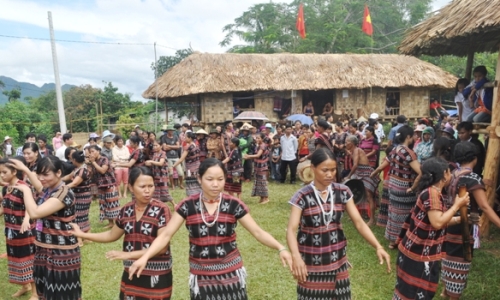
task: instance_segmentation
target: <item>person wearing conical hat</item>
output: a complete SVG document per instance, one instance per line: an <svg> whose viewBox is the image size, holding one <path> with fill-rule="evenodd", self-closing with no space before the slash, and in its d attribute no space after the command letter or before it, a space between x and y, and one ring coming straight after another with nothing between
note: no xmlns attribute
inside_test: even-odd
<svg viewBox="0 0 500 300"><path fill-rule="evenodd" d="M220 139L220 135L219 131L215 128L210 131L209 139L208 137L207 142L207 157L219 159L220 161L221 157L222 147Z"/></svg>
<svg viewBox="0 0 500 300"><path fill-rule="evenodd" d="M208 150L207 148L208 134L204 129L201 129L196 132L196 137L197 141L200 151L200 163L204 161L207 156Z"/></svg>

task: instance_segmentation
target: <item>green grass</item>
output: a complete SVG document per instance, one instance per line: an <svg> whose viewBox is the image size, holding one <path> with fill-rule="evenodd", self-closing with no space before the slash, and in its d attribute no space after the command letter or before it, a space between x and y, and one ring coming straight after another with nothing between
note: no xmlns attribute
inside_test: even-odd
<svg viewBox="0 0 500 300"><path fill-rule="evenodd" d="M248 273L247 286L250 299L296 299L296 285L289 271L281 266L277 252L260 244L240 225L237 230L239 247ZM355 230L349 218L345 215L343 222L348 242L348 257L354 268L350 270L353 299L391 299L395 279L395 251L390 251L393 271L390 275L385 272L385 267L378 264L374 249L367 244ZM119 292L119 286L123 268L121 262L105 260L105 252L112 250L121 250L121 240L111 244L87 244L82 249L82 282L84 299L117 299ZM498 292L500 273L500 230L492 227L491 234L496 238L492 241L483 240L481 249L476 251L467 289L462 299L500 299ZM264 205L258 205L258 198L250 198L251 184L244 184L243 200L249 205L251 213L261 227L269 232L282 243L286 244L285 235L289 212L288 200L300 186L287 184L279 185L273 183L269 185L271 203ZM174 260L173 273L174 278L173 299L189 299L188 280L188 244L187 231L183 226L173 239L171 246ZM19 287L8 283L7 261L3 258L0 262L0 299L8 299ZM103 224L98 223L98 205L94 202L91 208L92 231L97 232L103 231ZM383 237L383 228L374 227L373 231L384 247L388 244ZM184 190L176 190L172 193L175 199L182 199L185 194ZM5 238L0 238L0 253L5 249ZM27 295L20 299L28 299ZM3 229L3 217L1 223Z"/></svg>

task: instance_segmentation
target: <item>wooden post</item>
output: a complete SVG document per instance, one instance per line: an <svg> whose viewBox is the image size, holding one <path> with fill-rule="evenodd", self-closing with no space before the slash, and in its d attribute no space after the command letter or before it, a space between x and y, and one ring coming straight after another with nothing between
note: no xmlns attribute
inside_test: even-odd
<svg viewBox="0 0 500 300"><path fill-rule="evenodd" d="M468 52L466 67L465 76L468 80L472 80L472 70L474 59L474 52L473 50L469 50L469 54Z"/></svg>
<svg viewBox="0 0 500 300"><path fill-rule="evenodd" d="M498 177L500 152L500 140L495 131L496 127L500 125L500 96L499 87L494 88L491 126L488 127L489 131L489 141L485 164L485 168L483 173L486 186L486 193L488 202L491 207L494 203ZM481 220L481 226L480 228L482 236L489 236L489 221L483 213ZM499 51L496 69L496 81L500 81L500 48Z"/></svg>

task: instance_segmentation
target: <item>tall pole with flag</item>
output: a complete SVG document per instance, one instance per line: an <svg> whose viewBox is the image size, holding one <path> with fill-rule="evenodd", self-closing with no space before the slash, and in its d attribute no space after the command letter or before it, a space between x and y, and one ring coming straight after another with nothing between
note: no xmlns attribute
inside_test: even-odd
<svg viewBox="0 0 500 300"><path fill-rule="evenodd" d="M299 6L299 7L296 24L296 28L298 31L298 32L302 39L305 39L306 35L305 26L304 13L303 9L303 5L302 2Z"/></svg>
<svg viewBox="0 0 500 300"><path fill-rule="evenodd" d="M373 54L374 41L373 40L373 27L370 13L367 5L365 5L363 18L362 29L363 32L371 37L371 50ZM372 87L370 87L370 101L372 98Z"/></svg>

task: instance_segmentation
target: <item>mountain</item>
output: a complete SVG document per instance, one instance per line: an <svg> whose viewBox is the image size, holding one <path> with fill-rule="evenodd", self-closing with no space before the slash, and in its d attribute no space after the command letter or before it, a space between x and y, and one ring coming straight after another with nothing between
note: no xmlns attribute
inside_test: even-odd
<svg viewBox="0 0 500 300"><path fill-rule="evenodd" d="M0 81L2 81L5 86L2 90L11 90L17 87L21 88L21 100L24 101L24 98L27 97L37 98L43 94L47 92L55 89L55 83L46 83L40 87L30 83L24 82L19 82L12 78L4 76L0 76ZM9 100L6 96L0 93L0 105L5 103ZM76 87L75 85L65 84L62 86L62 90L65 91L72 89L70 88Z"/></svg>

